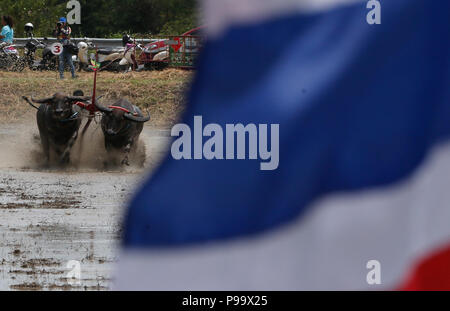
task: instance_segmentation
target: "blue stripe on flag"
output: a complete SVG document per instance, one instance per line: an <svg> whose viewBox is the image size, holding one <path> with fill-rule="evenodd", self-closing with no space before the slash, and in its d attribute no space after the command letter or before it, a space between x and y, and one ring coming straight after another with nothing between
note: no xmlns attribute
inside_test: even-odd
<svg viewBox="0 0 450 311"><path fill-rule="evenodd" d="M367 25L365 4L357 4L317 14L296 14L258 24L232 27L221 37L206 44L189 100L189 107L183 121L193 127L193 115L202 115L204 124L215 123L224 126L228 123L280 124L280 166L277 171L261 172L256 161L178 161L168 158L153 177L144 184L130 206L125 224L125 247L162 247L201 243L252 235L278 227L299 217L312 201L325 194L341 191L353 191L392 184L405 178L417 168L433 145L448 138L450 133L450 47L450 1L408 0L382 1L382 25Z"/></svg>

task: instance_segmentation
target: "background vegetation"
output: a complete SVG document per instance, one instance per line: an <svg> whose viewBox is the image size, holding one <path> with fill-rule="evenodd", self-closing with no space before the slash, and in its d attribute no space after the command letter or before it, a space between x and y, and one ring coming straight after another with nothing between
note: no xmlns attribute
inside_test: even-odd
<svg viewBox="0 0 450 311"><path fill-rule="evenodd" d="M81 4L81 25L71 25L75 37L121 37L123 33L128 33L142 37L153 35L174 35L181 34L197 26L196 6L197 0L79 0ZM25 23L32 22L35 27L35 35L40 37L51 36L56 23L61 16L66 16L69 11L66 7L68 0L1 0L0 15L12 15L16 22L15 31L15 37L26 37L23 28Z"/></svg>

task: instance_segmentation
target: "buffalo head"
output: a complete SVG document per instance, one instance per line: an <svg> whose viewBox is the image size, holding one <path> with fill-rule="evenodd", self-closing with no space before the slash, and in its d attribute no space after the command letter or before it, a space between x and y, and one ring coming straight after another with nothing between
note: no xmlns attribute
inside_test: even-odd
<svg viewBox="0 0 450 311"><path fill-rule="evenodd" d="M72 96L67 96L61 93L56 93L51 97L37 100L37 99L32 98L33 103L45 104L49 105L51 109L53 118L58 120L62 120L70 117L73 113L73 105L77 102L87 102L91 99L90 97Z"/></svg>
<svg viewBox="0 0 450 311"><path fill-rule="evenodd" d="M99 111L103 113L103 117L102 121L103 127L104 132L109 135L116 135L124 129L129 126L130 122L143 123L150 121L150 115L144 117L138 108L132 105L126 100L123 99L118 101L115 105L107 107L103 106L96 102L95 105Z"/></svg>

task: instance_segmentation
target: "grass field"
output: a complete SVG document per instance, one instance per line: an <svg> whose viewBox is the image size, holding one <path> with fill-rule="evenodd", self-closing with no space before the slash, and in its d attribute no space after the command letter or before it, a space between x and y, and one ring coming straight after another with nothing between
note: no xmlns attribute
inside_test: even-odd
<svg viewBox="0 0 450 311"><path fill-rule="evenodd" d="M174 69L168 69L163 71L151 71L122 74L107 72L99 72L97 86L97 96L104 95L102 101L105 105L113 102L116 98L124 97L140 107L149 111L152 117L151 124L158 127L168 127L177 122L184 108L184 94L189 85L193 72ZM86 95L91 95L93 86L93 73L78 72L79 78L72 81L70 73L66 73L66 80L58 80L58 72L35 72L26 70L20 73L0 72L0 120L5 121L16 122L31 114L36 112L22 100L22 96L33 96L37 98L48 97L59 91L69 95L75 90L80 89L84 91Z"/></svg>

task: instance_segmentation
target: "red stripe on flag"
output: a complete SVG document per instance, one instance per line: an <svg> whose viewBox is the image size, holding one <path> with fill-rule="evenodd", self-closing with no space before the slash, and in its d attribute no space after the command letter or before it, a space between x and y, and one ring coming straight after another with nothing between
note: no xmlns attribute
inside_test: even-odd
<svg viewBox="0 0 450 311"><path fill-rule="evenodd" d="M427 257L417 265L405 283L400 289L404 291L430 291L435 290L439 291L450 290L450 244L447 248L435 253L431 256Z"/></svg>

